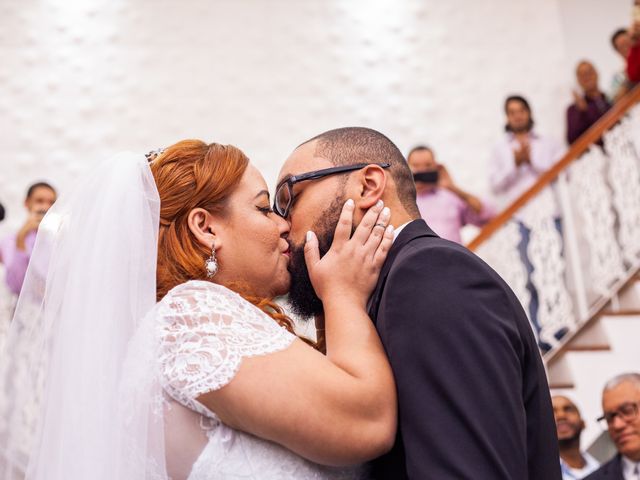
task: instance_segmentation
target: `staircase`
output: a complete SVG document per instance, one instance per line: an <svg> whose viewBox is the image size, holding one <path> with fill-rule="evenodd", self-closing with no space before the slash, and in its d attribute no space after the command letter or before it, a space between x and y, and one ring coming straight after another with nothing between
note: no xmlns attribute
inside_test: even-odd
<svg viewBox="0 0 640 480"><path fill-rule="evenodd" d="M546 359L549 381L552 394L561 394L573 399L578 404L587 427L582 435L582 445L587 446L592 445L596 447L592 453L596 458L607 459L613 452L609 447L608 434L602 430L595 420L603 413L600 400L603 385L616 374L633 370L640 371L640 276L635 275L620 291L605 308L586 325L581 328L576 335L550 358Z"/></svg>
<svg viewBox="0 0 640 480"><path fill-rule="evenodd" d="M607 434L595 421L601 414L601 392L606 381L617 374L633 371L640 372L640 104L640 85L628 94L571 146L568 152L526 192L485 227L468 246L494 268L512 288L528 313L531 294L526 285L529 279L534 286L540 301L539 317L532 323L541 345L552 394L563 394L574 400L581 411L587 427L582 435L582 446L600 460L607 460L615 452ZM527 254L535 269L529 278L518 251L520 222L532 232ZM562 230L553 227L559 211ZM604 151L596 145L599 138L604 140Z"/></svg>

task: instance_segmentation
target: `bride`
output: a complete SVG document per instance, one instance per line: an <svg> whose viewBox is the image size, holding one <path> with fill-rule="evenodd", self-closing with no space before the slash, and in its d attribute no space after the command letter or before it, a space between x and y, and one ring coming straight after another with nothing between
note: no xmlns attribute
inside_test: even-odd
<svg viewBox="0 0 640 480"><path fill-rule="evenodd" d="M310 341L295 337L292 322L271 299L289 290L287 222L272 212L265 180L238 148L187 139L151 156L122 155L100 165L55 204L42 223L25 284L14 317L0 376L3 393L10 399L0 406L0 442L5 479L24 474L29 479L190 479L312 479L367 478L360 464L387 451L395 441L396 401L392 374L382 347L366 311L366 302L394 237L387 210L377 204L356 228L352 228L353 203L345 203L330 251L320 259L316 236L309 231L304 253L309 273L325 311L326 356Z"/></svg>

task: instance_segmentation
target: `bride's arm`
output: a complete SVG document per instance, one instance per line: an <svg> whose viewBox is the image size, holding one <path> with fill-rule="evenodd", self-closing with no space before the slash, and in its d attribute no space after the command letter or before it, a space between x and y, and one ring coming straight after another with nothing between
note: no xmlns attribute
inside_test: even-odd
<svg viewBox="0 0 640 480"><path fill-rule="evenodd" d="M214 412L228 425L276 442L309 459L323 464L340 465L360 463L385 453L393 444L396 428L396 402L394 381L384 350L373 324L366 312L366 302L393 239L392 230L373 226L388 223L388 217L379 216L382 206L372 208L364 217L350 240L353 206L347 204L342 213L331 250L320 260L315 236L311 236L305 247L305 255L314 286L324 305L327 352L326 357L296 338L287 349L275 353L244 359L236 376L223 388L200 395L197 399Z"/></svg>

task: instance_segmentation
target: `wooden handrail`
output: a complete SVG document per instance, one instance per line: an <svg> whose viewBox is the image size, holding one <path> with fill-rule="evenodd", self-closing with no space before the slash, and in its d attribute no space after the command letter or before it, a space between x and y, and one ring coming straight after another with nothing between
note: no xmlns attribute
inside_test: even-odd
<svg viewBox="0 0 640 480"><path fill-rule="evenodd" d="M552 167L541 175L533 185L504 210L483 227L478 234L467 246L470 250L474 250L491 236L500 228L512 219L513 215L534 197L556 179L558 175L583 154L590 146L598 141L606 131L613 127L632 106L640 101L640 85L637 86L614 104L610 110L572 144L566 154Z"/></svg>

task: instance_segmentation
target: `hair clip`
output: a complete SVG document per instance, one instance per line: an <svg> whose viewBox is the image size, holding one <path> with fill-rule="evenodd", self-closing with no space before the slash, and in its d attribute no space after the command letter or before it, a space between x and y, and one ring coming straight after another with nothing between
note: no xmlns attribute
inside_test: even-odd
<svg viewBox="0 0 640 480"><path fill-rule="evenodd" d="M146 154L145 155L146 158L149 163L153 162L154 160L165 152L165 148L157 148L159 149L152 150Z"/></svg>

